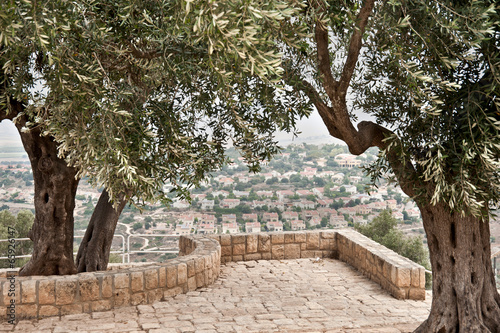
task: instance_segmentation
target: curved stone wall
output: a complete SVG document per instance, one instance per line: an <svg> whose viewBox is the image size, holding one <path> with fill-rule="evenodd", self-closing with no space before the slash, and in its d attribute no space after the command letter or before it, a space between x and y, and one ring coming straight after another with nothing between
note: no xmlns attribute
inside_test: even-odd
<svg viewBox="0 0 500 333"><path fill-rule="evenodd" d="M60 276L2 277L0 284L0 318L8 320L13 317L17 320L25 318L36 318L90 312L103 311L118 307L152 303L211 284L218 278L220 271L220 245L213 239L204 238L182 237L180 241L180 257L161 264L133 267L102 272L83 273L67 276Z"/></svg>
<svg viewBox="0 0 500 333"><path fill-rule="evenodd" d="M196 236L181 236L179 242L179 257L161 264L130 267L104 272L81 273L69 276L47 276L15 277L11 280L7 277L0 277L0 320L8 320L14 303L15 320L91 312L103 311L118 307L151 303L212 284L219 276L221 263L233 261L297 259L302 258L332 258L344 261L360 271L369 278L378 283L395 297L401 299L425 299L425 269L353 230L327 230L323 231L312 231Z"/></svg>

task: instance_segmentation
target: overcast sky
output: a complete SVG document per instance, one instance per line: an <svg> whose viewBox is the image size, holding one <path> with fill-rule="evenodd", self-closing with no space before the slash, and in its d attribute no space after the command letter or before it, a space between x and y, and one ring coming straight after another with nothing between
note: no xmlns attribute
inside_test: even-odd
<svg viewBox="0 0 500 333"><path fill-rule="evenodd" d="M291 143L297 143L308 142L313 144L326 143L340 143L340 141L336 140L330 136L317 111L315 109L309 118L300 120L297 125L298 129L301 133L297 138L293 138L292 133L277 133L276 137L279 141L281 145L287 145ZM0 123L0 147L16 145L17 146L22 146L20 138L16 128L10 121L5 121L5 120Z"/></svg>

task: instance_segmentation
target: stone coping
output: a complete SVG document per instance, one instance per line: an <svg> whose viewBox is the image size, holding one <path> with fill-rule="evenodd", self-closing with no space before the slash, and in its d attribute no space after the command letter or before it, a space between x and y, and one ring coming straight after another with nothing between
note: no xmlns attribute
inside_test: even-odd
<svg viewBox="0 0 500 333"><path fill-rule="evenodd" d="M9 320L12 309L11 300L15 301L15 319L34 318L103 311L125 306L153 303L212 284L219 276L221 263L236 261L297 259L302 258L328 258L339 259L349 264L380 285L398 299L409 299L420 300L425 299L425 269L353 230L335 230L234 234L195 236L181 236L179 240L179 257L164 263L130 267L102 272L83 273L67 276L41 276L0 278L0 321Z"/></svg>
<svg viewBox="0 0 500 333"><path fill-rule="evenodd" d="M210 285L218 278L220 271L220 245L213 239L205 238L183 237L179 242L182 256L164 263L134 266L122 269L99 272L83 273L66 276L54 276L4 277L0 279L0 321L15 319L35 318L92 312L104 311L124 306L146 304L167 299L176 295Z"/></svg>

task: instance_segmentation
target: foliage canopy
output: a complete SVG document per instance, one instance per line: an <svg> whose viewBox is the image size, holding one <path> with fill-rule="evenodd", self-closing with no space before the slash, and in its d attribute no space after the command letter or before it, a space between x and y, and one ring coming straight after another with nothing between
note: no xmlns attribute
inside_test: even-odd
<svg viewBox="0 0 500 333"><path fill-rule="evenodd" d="M301 8L299 1L272 1L264 5L257 1L127 1L10 1L0 4L0 60L3 70L0 95L0 107L7 107L12 100L21 101L30 120L26 127L42 126L45 135L52 135L59 144L59 154L79 170L78 177L88 176L94 184L104 185L112 197L124 189L133 193L140 199L151 200L162 195L162 185L169 181L180 196L187 196L186 187L198 184L205 175L226 162L223 152L230 143L239 149L252 170L258 170L260 161L269 158L279 150L272 134L277 130L292 131L297 117L308 115L309 107L302 94L285 88L280 78L283 72L280 52L276 52L278 37L282 46L292 46L304 34L302 26L295 24L293 18Z"/></svg>

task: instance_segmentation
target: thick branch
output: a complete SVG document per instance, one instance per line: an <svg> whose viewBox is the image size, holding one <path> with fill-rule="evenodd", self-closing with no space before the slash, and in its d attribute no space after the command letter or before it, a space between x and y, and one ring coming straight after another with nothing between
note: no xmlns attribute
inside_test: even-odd
<svg viewBox="0 0 500 333"><path fill-rule="evenodd" d="M339 84L339 93L345 98L352 76L354 72L355 68L359 55L362 44L362 38L369 18L372 12L374 5L374 0L366 0L363 5L357 17L357 24L351 37L350 42L347 59L344 65L343 72Z"/></svg>
<svg viewBox="0 0 500 333"><path fill-rule="evenodd" d="M318 111L331 136L339 139L345 142L348 146L350 152L356 155L360 155L371 147L377 147L380 149L385 149L389 143L385 139L393 134L390 130L370 121L363 121L358 124L356 130L352 124L349 117L342 117L336 118L335 115L338 110L328 106L322 101L321 97L317 91L310 83L302 79L296 87L306 94ZM418 177L416 177L416 171L410 161L404 163L395 151L390 151L386 157L398 180L399 185L407 195L414 196L415 193L414 188L418 181ZM345 105L345 101L343 105L338 105L336 109L342 109ZM422 185L419 182L418 186Z"/></svg>
<svg viewBox="0 0 500 333"><path fill-rule="evenodd" d="M330 64L331 61L328 46L329 40L328 33L328 29L323 23L318 20L316 24L315 31L315 36L317 47L318 68L322 79L323 86L326 92L330 99L333 99L338 87L338 82L335 81L332 74Z"/></svg>

